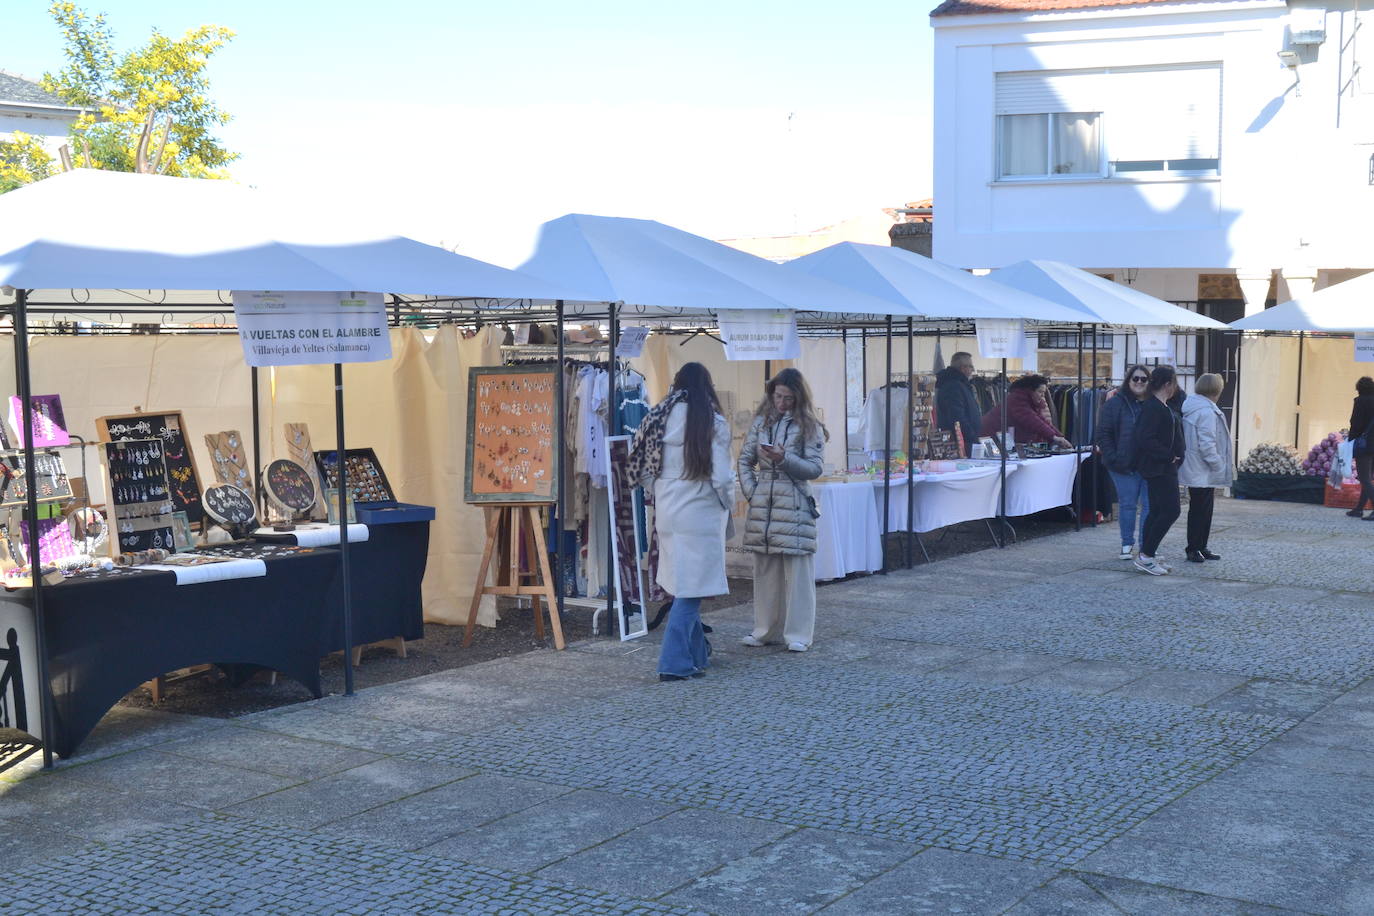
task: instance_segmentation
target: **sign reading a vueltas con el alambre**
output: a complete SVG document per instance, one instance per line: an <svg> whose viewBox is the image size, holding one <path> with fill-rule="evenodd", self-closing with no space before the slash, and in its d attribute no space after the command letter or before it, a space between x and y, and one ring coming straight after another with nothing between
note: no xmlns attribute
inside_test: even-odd
<svg viewBox="0 0 1374 916"><path fill-rule="evenodd" d="M390 358L391 350L383 295L368 292L232 291L238 329L247 365L255 367L381 361Z"/></svg>

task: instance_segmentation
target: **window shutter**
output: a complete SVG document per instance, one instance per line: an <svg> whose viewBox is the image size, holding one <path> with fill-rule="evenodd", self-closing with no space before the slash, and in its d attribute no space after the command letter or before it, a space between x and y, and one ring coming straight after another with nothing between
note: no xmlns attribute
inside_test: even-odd
<svg viewBox="0 0 1374 916"><path fill-rule="evenodd" d="M1009 72L996 74L996 114L1019 114L1102 111L1100 86L1103 70L1086 71L1059 71Z"/></svg>

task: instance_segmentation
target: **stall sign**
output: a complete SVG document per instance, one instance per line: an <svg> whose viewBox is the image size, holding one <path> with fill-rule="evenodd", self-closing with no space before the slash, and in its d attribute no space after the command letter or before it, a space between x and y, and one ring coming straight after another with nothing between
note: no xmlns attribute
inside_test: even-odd
<svg viewBox="0 0 1374 916"><path fill-rule="evenodd" d="M978 318L976 322L976 334L980 355L985 358L1022 358L1025 354L1025 339L1024 322L1020 319L992 319Z"/></svg>
<svg viewBox="0 0 1374 916"><path fill-rule="evenodd" d="M241 342L247 364L254 367L380 361L390 359L391 351L384 300L381 294L360 292L233 291L232 295Z"/></svg>
<svg viewBox="0 0 1374 916"><path fill-rule="evenodd" d="M1143 359L1151 358L1164 359L1170 358L1172 351L1172 343L1171 328L1167 326L1141 326L1136 327L1138 358Z"/></svg>
<svg viewBox="0 0 1374 916"><path fill-rule="evenodd" d="M789 310L720 310L717 314L718 324L725 347L727 361L755 360L794 359L800 357L800 348L795 311Z"/></svg>
<svg viewBox="0 0 1374 916"><path fill-rule="evenodd" d="M1355 362L1374 362L1374 335L1356 335L1354 339Z"/></svg>
<svg viewBox="0 0 1374 916"><path fill-rule="evenodd" d="M635 358L641 356L645 341L651 329L647 327L637 326L621 327L616 350L616 357Z"/></svg>

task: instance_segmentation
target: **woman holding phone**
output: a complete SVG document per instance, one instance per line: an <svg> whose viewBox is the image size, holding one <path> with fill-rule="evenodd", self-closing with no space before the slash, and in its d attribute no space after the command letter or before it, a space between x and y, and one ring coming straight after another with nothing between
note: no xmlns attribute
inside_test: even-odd
<svg viewBox="0 0 1374 916"><path fill-rule="evenodd" d="M749 506L743 546L754 554L754 631L742 643L756 647L782 641L791 652L806 652L813 640L815 610L814 555L816 548L816 513L808 482L822 475L826 430L814 413L811 394L801 372L788 367L766 383L765 394L748 433L738 460L739 479Z"/></svg>

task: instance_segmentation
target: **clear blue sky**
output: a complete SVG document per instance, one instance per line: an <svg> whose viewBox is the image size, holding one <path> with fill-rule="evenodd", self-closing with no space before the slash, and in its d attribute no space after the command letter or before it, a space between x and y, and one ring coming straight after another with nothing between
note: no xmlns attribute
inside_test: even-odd
<svg viewBox="0 0 1374 916"><path fill-rule="evenodd" d="M701 0L679 5L623 0L493 2L402 0L364 4L245 0L234 2L110 0L84 8L107 13L119 49L142 42L153 27L174 35L205 22L228 26L238 36L213 59L209 72L216 98L236 119L221 133L226 145L242 154L233 177L258 185L307 189L352 201L410 234L503 264L522 260L538 222L572 211L653 218L714 237L801 231L930 194L930 33L927 16L935 1L853 0L847 3ZM62 66L61 39L43 0L11 0L5 12L0 68L33 77Z"/></svg>

